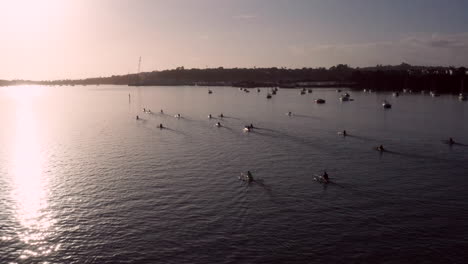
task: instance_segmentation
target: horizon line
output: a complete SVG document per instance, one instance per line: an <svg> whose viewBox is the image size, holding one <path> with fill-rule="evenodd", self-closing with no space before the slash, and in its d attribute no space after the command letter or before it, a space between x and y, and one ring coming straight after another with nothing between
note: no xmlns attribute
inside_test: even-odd
<svg viewBox="0 0 468 264"><path fill-rule="evenodd" d="M186 68L183 66L179 66L175 68L171 68L160 70L145 71L133 73L121 74L114 74L106 76L78 78L71 78L55 79L47 80L17 79L0 79L0 81L4 81L11 82L15 81L36 82L45 82L68 81L77 81L91 79L104 78L108 78L120 76L127 76L150 73L155 72L159 72L179 70L206 70L221 69L225 70L240 69L246 69L250 70L261 69L285 69L290 70L313 69L324 69L329 70L334 67L341 66L346 66L351 69L364 69L368 68L389 67L405 66L427 68L445 68L452 69L468 68L468 66L456 66L452 65L448 66L436 65L414 65L404 62L399 63L401 64L379 64L372 66L354 67L348 64L339 64L328 67L323 66L311 67L294 67L296 68L282 66L260 67L252 66L254 67L228 67L228 68L221 66L216 67L194 68Z"/></svg>

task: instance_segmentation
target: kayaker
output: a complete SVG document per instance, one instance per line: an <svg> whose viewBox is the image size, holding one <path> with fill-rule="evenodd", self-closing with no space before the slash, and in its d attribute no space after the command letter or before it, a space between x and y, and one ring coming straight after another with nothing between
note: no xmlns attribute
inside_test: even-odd
<svg viewBox="0 0 468 264"><path fill-rule="evenodd" d="M164 128L162 124L158 124L160 125L158 126L161 130L162 129Z"/></svg>
<svg viewBox="0 0 468 264"><path fill-rule="evenodd" d="M450 137L449 140L449 144L451 145L455 143L455 140L454 142L453 138Z"/></svg>
<svg viewBox="0 0 468 264"><path fill-rule="evenodd" d="M249 171L247 171L247 180L249 181L253 181L253 176L251 172Z"/></svg>
<svg viewBox="0 0 468 264"><path fill-rule="evenodd" d="M222 119L224 117L223 113L221 113L220 116Z"/></svg>
<svg viewBox="0 0 468 264"><path fill-rule="evenodd" d="M137 120L139 120L139 116L137 114L136 119Z"/></svg>
<svg viewBox="0 0 468 264"><path fill-rule="evenodd" d="M384 145L380 145L377 149L382 152L385 150L383 146Z"/></svg>
<svg viewBox="0 0 468 264"><path fill-rule="evenodd" d="M288 112L288 116L292 116L292 112Z"/></svg>
<svg viewBox="0 0 468 264"><path fill-rule="evenodd" d="M219 121L218 123L217 121L216 126L221 127L221 123Z"/></svg>
<svg viewBox="0 0 468 264"><path fill-rule="evenodd" d="M325 170L322 176L323 178L327 183L329 181L329 177L327 172Z"/></svg>
<svg viewBox="0 0 468 264"><path fill-rule="evenodd" d="M346 130L343 130L343 136L347 136L347 134Z"/></svg>
<svg viewBox="0 0 468 264"><path fill-rule="evenodd" d="M211 119L212 117L211 113L210 115L209 113L208 118Z"/></svg>
<svg viewBox="0 0 468 264"><path fill-rule="evenodd" d="M162 115L164 113L163 109L161 109L160 112Z"/></svg>
<svg viewBox="0 0 468 264"><path fill-rule="evenodd" d="M143 112L146 112L146 108L143 108Z"/></svg>

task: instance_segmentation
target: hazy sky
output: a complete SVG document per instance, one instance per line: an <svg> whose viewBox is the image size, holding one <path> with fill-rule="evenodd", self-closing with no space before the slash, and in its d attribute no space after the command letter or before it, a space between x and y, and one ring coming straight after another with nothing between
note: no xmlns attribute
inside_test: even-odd
<svg viewBox="0 0 468 264"><path fill-rule="evenodd" d="M224 67L327 67L344 62L353 66L366 66L378 64L398 64L404 61L411 64L468 66L468 0L325 0L321 1L303 0L141 0L0 0L0 79L53 79L107 76L115 74L126 74L137 70L139 56L142 56L142 71L160 70L182 66L187 68Z"/></svg>

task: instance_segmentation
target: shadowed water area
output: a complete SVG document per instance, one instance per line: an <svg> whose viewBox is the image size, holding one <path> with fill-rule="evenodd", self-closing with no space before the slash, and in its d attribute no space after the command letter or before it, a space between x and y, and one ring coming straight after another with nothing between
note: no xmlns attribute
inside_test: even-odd
<svg viewBox="0 0 468 264"><path fill-rule="evenodd" d="M298 90L280 89L272 99L266 99L267 88L246 93L231 87L210 87L212 94L204 87L146 87L100 86L50 87L0 87L0 252L0 263L247 263L384 262L391 263L414 262L462 263L468 255L467 237L468 233L468 103L458 101L456 96L445 95L437 98L418 94L405 94L397 98L388 93L349 92L354 101L340 102L334 89L314 89L312 93L301 96ZM333 183L324 185L313 179L326 169ZM251 170L256 180L250 183L238 180L240 173ZM242 132L243 126L251 123L256 127L251 133ZM392 109L383 110L382 103L385 99L392 104ZM388 151L381 154L374 149L382 143ZM323 106L313 103L318 97L327 100ZM443 141L451 137L459 144L449 145ZM347 129L348 137L336 134ZM151 113L143 113L143 108L150 109ZM223 127L213 126L219 121ZM161 122L166 128L157 128Z"/></svg>

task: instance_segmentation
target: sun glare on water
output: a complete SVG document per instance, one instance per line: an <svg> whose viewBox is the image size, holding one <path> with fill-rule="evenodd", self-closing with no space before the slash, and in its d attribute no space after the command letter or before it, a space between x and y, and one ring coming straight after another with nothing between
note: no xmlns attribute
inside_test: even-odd
<svg viewBox="0 0 468 264"><path fill-rule="evenodd" d="M47 237L51 232L53 221L50 216L48 205L48 179L43 173L44 166L46 161L41 150L41 145L38 139L39 135L39 124L35 114L34 103L41 95L44 88L36 86L23 86L21 87L8 87L4 92L15 106L14 120L12 125L14 128L14 137L10 144L10 159L9 174L11 178L12 186L12 200L15 201L15 216L19 224L16 234L21 241L28 245L21 253L20 259L26 259L50 254L57 247L46 242Z"/></svg>

